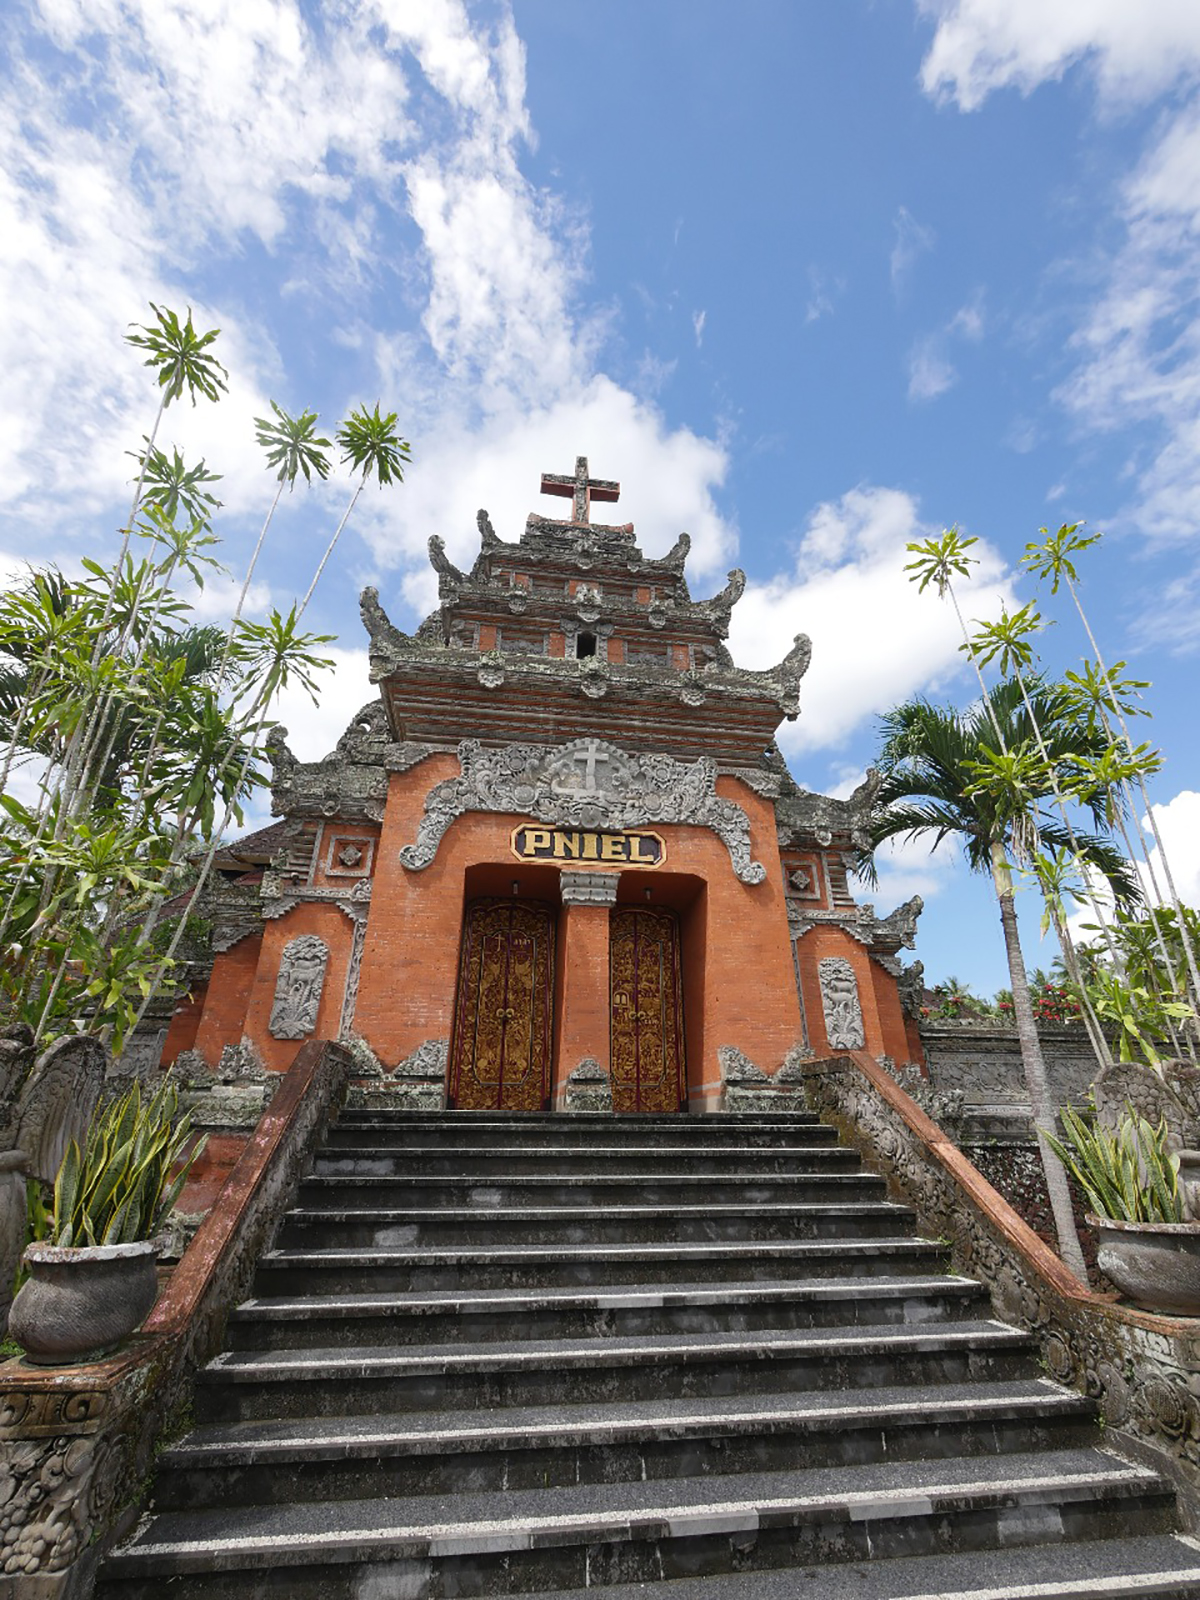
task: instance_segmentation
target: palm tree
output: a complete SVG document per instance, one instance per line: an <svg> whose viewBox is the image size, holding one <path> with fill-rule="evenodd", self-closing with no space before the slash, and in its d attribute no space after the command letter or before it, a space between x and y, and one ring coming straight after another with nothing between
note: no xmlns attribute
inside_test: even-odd
<svg viewBox="0 0 1200 1600"><path fill-rule="evenodd" d="M1045 1137L1055 1126L1018 930L1012 864L1030 866L1039 853L1067 847L1068 827L1042 810L1057 789L1075 793L1098 827L1105 826L1107 794L1098 788L1080 790L1080 772L1103 755L1108 740L1075 717L1061 689L1027 678L1024 689L1011 681L1001 682L966 712L937 707L920 698L903 704L882 718L882 742L877 764L883 776L872 833L872 850L891 838L959 839L971 870L990 873L999 904L1020 1049L1061 1256L1084 1283L1086 1279L1065 1172ZM1117 900L1125 905L1137 898L1137 884L1124 857L1100 834L1074 829L1074 840L1085 865L1105 876ZM868 878L874 875L870 858L863 863Z"/></svg>

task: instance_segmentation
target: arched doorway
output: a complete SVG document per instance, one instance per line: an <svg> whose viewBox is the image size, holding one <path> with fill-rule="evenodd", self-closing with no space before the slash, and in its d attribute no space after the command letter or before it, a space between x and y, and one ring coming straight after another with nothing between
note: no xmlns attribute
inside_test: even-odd
<svg viewBox="0 0 1200 1600"><path fill-rule="evenodd" d="M687 1107L679 923L676 913L661 907L617 906L610 916L610 1066L614 1112L676 1112Z"/></svg>
<svg viewBox="0 0 1200 1600"><path fill-rule="evenodd" d="M537 1112L547 1107L550 1098L556 907L536 901L486 899L469 902L465 909L451 1052L449 1105L461 1109Z"/></svg>

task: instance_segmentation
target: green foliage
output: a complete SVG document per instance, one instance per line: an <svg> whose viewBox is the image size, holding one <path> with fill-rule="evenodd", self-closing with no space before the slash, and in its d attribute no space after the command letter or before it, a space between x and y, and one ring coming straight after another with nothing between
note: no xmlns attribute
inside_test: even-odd
<svg viewBox="0 0 1200 1600"><path fill-rule="evenodd" d="M1154 1067L1160 1062L1159 1043L1170 1038L1173 1024L1195 1032L1200 1026L1193 997L1187 985L1183 995L1176 986L1187 972L1183 940L1185 935L1200 947L1200 913L1181 906L1181 918L1171 906L1147 907L1139 917L1120 910L1106 932L1098 924L1084 924L1084 931L1094 937L1078 949L1080 975L1096 1015L1115 1033L1120 1060L1141 1060Z"/></svg>
<svg viewBox="0 0 1200 1600"><path fill-rule="evenodd" d="M293 485L298 474L302 471L306 481L310 481L314 472L324 481L332 467L326 452L331 446L331 440L316 434L317 412L305 411L294 419L271 399L274 419L255 418L257 442L267 450L268 467L277 470L278 481Z"/></svg>
<svg viewBox="0 0 1200 1600"><path fill-rule="evenodd" d="M1031 864L1036 855L1072 846L1066 825L1046 811L1055 780L1070 782L1082 758L1101 755L1108 744L1104 734L1089 731L1070 711L1059 688L1034 678L1025 684L1032 718L1019 685L1004 680L988 692L987 698L962 713L916 698L881 717L881 746L875 763L883 776L872 826L873 848L893 837L925 837L934 846L949 838L959 840L973 871L992 872L994 844ZM1104 877L1121 903L1136 899L1139 890L1125 857L1104 836L1074 831L1086 864ZM1077 796L1103 827L1109 796L1094 784ZM873 864L867 858L861 866L869 878ZM1034 716L1041 734L1040 748L1034 729Z"/></svg>
<svg viewBox="0 0 1200 1600"><path fill-rule="evenodd" d="M72 1140L55 1179L50 1241L61 1248L128 1243L151 1239L172 1208L205 1141L201 1140L188 1150L193 1138L188 1114L176 1121L177 1093L168 1080L145 1102L138 1085L97 1113L87 1131L82 1149ZM172 1179L171 1168L179 1165L179 1171Z"/></svg>
<svg viewBox="0 0 1200 1600"><path fill-rule="evenodd" d="M1047 1133L1046 1138L1081 1187L1094 1214L1116 1221L1176 1223L1184 1220L1178 1181L1179 1157L1167 1149L1165 1119L1156 1127L1128 1107L1115 1133L1095 1124L1089 1125L1068 1106L1060 1114L1070 1145Z"/></svg>
<svg viewBox="0 0 1200 1600"><path fill-rule="evenodd" d="M212 401L218 400L220 391L227 391L227 371L211 352L210 347L220 332L216 328L197 335L190 308L182 325L175 311L150 303L156 319L153 325L133 325L137 331L126 336L127 342L148 352L144 365L155 369L165 405L181 397L186 388L194 406L197 392Z"/></svg>
<svg viewBox="0 0 1200 1600"><path fill-rule="evenodd" d="M1050 535L1045 527L1038 530L1044 537L1043 544L1027 543L1021 564L1037 576L1050 581L1052 594L1056 594L1062 581L1078 583L1078 573L1071 558L1098 543L1103 535L1097 534L1086 536L1079 533L1082 523L1061 525L1056 534Z"/></svg>
<svg viewBox="0 0 1200 1600"><path fill-rule="evenodd" d="M160 449L151 447L146 439L146 452L134 455L142 475L142 507L154 506L169 525L173 524L180 511L193 523L209 529L213 512L223 503L207 490L207 485L219 481L221 475L208 470L203 459L194 467L188 467L178 447L173 447L170 457Z"/></svg>
<svg viewBox="0 0 1200 1600"><path fill-rule="evenodd" d="M336 439L343 452L342 461L361 473L363 480L374 474L380 486L403 480L403 464L410 460L410 445L401 439L396 428L397 414L393 412L382 417L378 403L372 412L362 406L353 411L338 429Z"/></svg>
<svg viewBox="0 0 1200 1600"><path fill-rule="evenodd" d="M155 443L158 419L139 454L135 507L112 565L84 557L77 579L53 570L31 573L0 595L0 1022L24 1020L41 1040L78 1029L100 1034L118 1048L158 987L173 974L185 920L164 940L158 934L159 913L181 890L201 893L220 837L265 778L262 770L272 699L293 683L316 699L318 675L332 664L317 649L332 637L300 631L303 606L250 621L241 615L253 568L280 497L276 491L229 630L194 626L190 603L176 591L182 577L202 587L214 559L217 473ZM161 393L159 412L184 395L218 401L227 374L212 349L218 330L201 331L168 308L152 305L155 320L126 336L154 371ZM358 477L351 508L371 475L381 484L400 480L411 449L379 406L353 412L336 437ZM291 417L272 400L272 419L257 419L258 436L280 483L328 475L330 441L317 433L314 411ZM37 796L27 805L14 794L13 774L32 780Z"/></svg>
<svg viewBox="0 0 1200 1600"><path fill-rule="evenodd" d="M918 586L918 592L922 592L932 583L943 597L955 576L968 577L971 566L977 564L977 558L966 554L978 541L976 537L963 537L954 525L938 537L907 544L905 550L915 558L904 569Z"/></svg>

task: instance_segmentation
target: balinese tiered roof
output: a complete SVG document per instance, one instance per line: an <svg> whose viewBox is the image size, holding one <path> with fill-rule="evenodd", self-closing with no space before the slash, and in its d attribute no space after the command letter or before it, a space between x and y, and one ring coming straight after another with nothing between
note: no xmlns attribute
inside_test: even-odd
<svg viewBox="0 0 1200 1600"><path fill-rule="evenodd" d="M744 590L745 573L732 569L725 588L708 600L693 601L683 572L691 541L685 532L664 558L646 557L636 543L633 526L591 523L591 501L617 499L619 485L590 477L582 456L573 477L546 475L543 492L571 494L573 516L562 521L531 513L520 541L507 543L497 535L485 510L479 513L480 550L469 574L448 560L441 537L429 539L430 558L439 578L440 607L411 637L391 624L374 589L364 590L360 609L370 637L371 680L380 683L393 738L451 747L466 736L490 745L520 740L555 744L585 736L608 738L630 750L655 750L681 757L712 756L725 764L756 765L782 719L798 714L799 686L810 656L809 640L800 634L781 664L764 672L736 667L725 645L731 612Z"/></svg>

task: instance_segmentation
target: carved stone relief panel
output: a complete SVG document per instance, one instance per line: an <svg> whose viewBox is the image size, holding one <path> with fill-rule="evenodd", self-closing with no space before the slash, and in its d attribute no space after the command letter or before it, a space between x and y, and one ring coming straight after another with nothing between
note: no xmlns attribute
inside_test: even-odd
<svg viewBox="0 0 1200 1600"><path fill-rule="evenodd" d="M865 1049L865 1038L862 1013L856 977L850 962L843 957L826 957L818 962L818 974L827 1038L832 1051Z"/></svg>
<svg viewBox="0 0 1200 1600"><path fill-rule="evenodd" d="M469 812L513 813L561 827L623 831L656 822L702 826L714 832L727 847L737 879L751 886L765 881L766 869L752 858L749 817L737 804L716 795L717 765L709 758L683 763L668 756L629 753L602 739L579 739L555 748L516 744L485 750L477 739L464 741L457 747L462 773L435 786L427 797L416 840L400 852L401 863L412 872L430 866L447 831L458 818Z"/></svg>
<svg viewBox="0 0 1200 1600"><path fill-rule="evenodd" d="M327 839L325 873L327 877L362 877L370 875L373 865L375 842L371 837L344 834L333 834Z"/></svg>
<svg viewBox="0 0 1200 1600"><path fill-rule="evenodd" d="M283 1040L299 1040L310 1036L315 1030L329 953L327 944L317 935L303 935L290 941L283 950L273 1005L268 1026L273 1037Z"/></svg>
<svg viewBox="0 0 1200 1600"><path fill-rule="evenodd" d="M820 858L814 855L791 860L785 864L788 895L807 901L820 901L824 898L822 884Z"/></svg>

